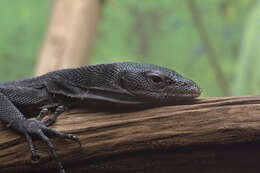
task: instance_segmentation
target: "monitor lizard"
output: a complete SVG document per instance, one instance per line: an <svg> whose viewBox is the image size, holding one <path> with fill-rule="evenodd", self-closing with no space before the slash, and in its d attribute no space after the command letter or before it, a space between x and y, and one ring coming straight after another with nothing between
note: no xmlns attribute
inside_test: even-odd
<svg viewBox="0 0 260 173"><path fill-rule="evenodd" d="M79 143L81 142L76 136L59 132L48 127L53 124L59 115L63 112L70 109L86 107L90 103L100 104L107 103L111 103L115 105L140 105L144 103L148 105L157 104L173 104L180 100L182 101L191 100L200 95L201 90L197 84L191 80L185 78L173 70L150 64L142 64L125 62L123 63L117 63L103 64L53 71L41 76L26 79L0 83L0 121L4 123L10 128L18 132L24 136L28 142L32 156L32 160L38 161L40 157L36 153L31 136L37 136L43 140L48 146L53 157L57 161L59 173L65 173L63 165L47 135L52 135L73 140ZM49 119L43 119L46 115L52 113ZM34 119L26 119L33 116L37 117Z"/></svg>

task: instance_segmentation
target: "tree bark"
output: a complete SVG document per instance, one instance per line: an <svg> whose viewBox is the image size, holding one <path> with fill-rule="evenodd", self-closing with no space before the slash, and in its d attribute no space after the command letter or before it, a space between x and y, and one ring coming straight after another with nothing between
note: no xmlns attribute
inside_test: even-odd
<svg viewBox="0 0 260 173"><path fill-rule="evenodd" d="M174 172L191 173L220 173L259 172L260 168L259 162L260 154L259 146L260 136L260 96L252 97L234 97L203 99L184 105L168 106L130 112L95 112L87 110L76 110L68 115L61 115L53 127L53 128L60 131L77 135L81 139L82 145L81 149L78 144L68 140L52 138L52 141L59 155L62 159L67 172L115 173L120 172L131 172L138 173L149 172L154 173L159 172L170 173ZM35 171L56 172L56 164L50 156L48 149L42 141L35 139L34 142L38 153L41 157L40 163L33 163L30 159L30 154L28 145L23 137L21 137L0 124L0 172L33 172Z"/></svg>
<svg viewBox="0 0 260 173"><path fill-rule="evenodd" d="M93 47L100 13L101 1L99 0L55 0L53 6L52 14L46 37L39 55L38 60L36 67L36 75L40 75L45 73L51 71L63 68L76 67L87 64L89 58Z"/></svg>

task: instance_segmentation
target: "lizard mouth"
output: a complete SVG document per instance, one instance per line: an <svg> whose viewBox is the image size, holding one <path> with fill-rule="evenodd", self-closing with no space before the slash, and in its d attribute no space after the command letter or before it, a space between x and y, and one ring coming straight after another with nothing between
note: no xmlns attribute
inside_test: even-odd
<svg viewBox="0 0 260 173"><path fill-rule="evenodd" d="M171 96L173 100L187 100L195 98L200 96L202 92L202 90L197 86L195 86L187 89L179 90L178 92L174 91L173 93L176 93Z"/></svg>
<svg viewBox="0 0 260 173"><path fill-rule="evenodd" d="M199 87L195 89L195 91L194 89L190 95L194 97L199 97L201 95L202 91Z"/></svg>
<svg viewBox="0 0 260 173"><path fill-rule="evenodd" d="M190 94L181 94L177 96L176 97L176 98L181 100L181 99L185 100L183 99L190 99L195 98L200 96L200 93L192 93Z"/></svg>

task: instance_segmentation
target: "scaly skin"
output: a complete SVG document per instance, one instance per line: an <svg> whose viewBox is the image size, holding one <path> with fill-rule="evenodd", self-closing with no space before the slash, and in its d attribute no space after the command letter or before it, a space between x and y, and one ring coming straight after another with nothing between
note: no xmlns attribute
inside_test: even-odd
<svg viewBox="0 0 260 173"><path fill-rule="evenodd" d="M149 105L160 104L173 104L180 100L190 100L200 95L201 91L199 87L192 81L184 78L176 72L162 67L148 64L126 63L113 63L109 64L103 64L92 66L87 66L79 68L54 71L38 77L15 81L0 84L0 120L11 128L25 136L29 144L33 160L39 160L39 156L36 153L30 136L35 135L39 137L48 145L51 152L58 165L58 169L60 173L65 173L63 166L51 142L45 134L52 134L59 137L71 139L80 143L79 139L75 136L71 134L65 134L54 130L48 127L53 123L61 113L73 107L86 107L90 102L105 103L111 103L117 105L123 105L128 104L136 105L145 104ZM53 115L47 120L41 121L44 116L54 110ZM31 120L25 119L33 115L38 115L35 120Z"/></svg>

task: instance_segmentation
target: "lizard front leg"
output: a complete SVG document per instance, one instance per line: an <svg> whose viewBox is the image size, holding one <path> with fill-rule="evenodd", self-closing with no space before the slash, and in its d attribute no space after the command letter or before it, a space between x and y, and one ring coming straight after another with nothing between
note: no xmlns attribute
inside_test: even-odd
<svg viewBox="0 0 260 173"><path fill-rule="evenodd" d="M0 119L3 123L7 124L7 126L24 135L29 144L31 153L32 153L32 159L38 161L39 157L36 153L32 142L31 135L35 135L41 138L48 146L52 155L56 161L58 165L59 172L61 173L65 173L65 171L61 162L52 144L49 139L45 134L50 134L61 137L73 140L80 143L79 139L75 136L71 134L65 134L54 130L49 128L39 120L30 120L26 119L23 115L8 98L4 94L0 93Z"/></svg>

